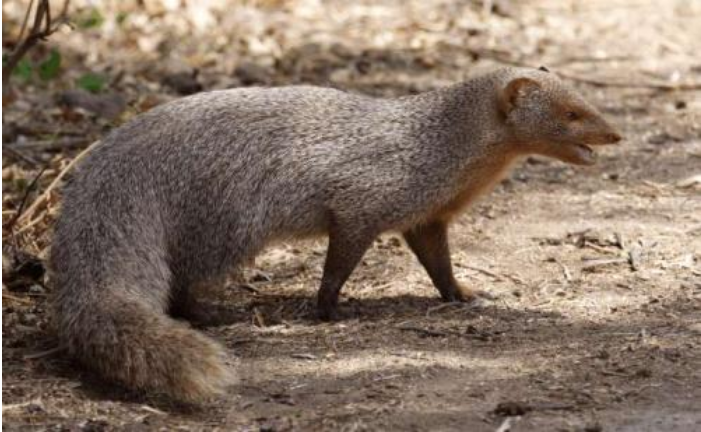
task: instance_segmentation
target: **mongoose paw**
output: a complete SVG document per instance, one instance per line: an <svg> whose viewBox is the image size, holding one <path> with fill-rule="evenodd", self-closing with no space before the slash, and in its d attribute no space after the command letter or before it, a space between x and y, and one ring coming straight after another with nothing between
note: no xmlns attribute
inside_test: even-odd
<svg viewBox="0 0 701 432"><path fill-rule="evenodd" d="M492 301L499 299L498 295L490 293L490 292L482 290L475 290L471 292L475 295L473 296L473 300L477 300L482 299Z"/></svg>
<svg viewBox="0 0 701 432"><path fill-rule="evenodd" d="M478 290L468 289L462 286L459 291L458 298L454 301L459 301L475 305L476 306L482 306L487 302L496 300L498 296L483 290Z"/></svg>

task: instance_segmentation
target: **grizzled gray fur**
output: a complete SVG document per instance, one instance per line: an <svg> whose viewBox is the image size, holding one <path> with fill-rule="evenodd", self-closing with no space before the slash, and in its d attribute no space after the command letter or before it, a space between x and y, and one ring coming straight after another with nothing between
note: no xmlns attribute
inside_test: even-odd
<svg viewBox="0 0 701 432"><path fill-rule="evenodd" d="M225 352L219 345L171 316L187 316L192 286L217 280L274 240L328 234L329 248L319 295L319 316L323 319L337 318L338 292L375 237L387 230L400 230L446 301L472 300L476 293L460 285L453 276L447 240L447 224L460 210L499 181L518 157L534 153L555 157L570 163L591 164L594 160L590 145L613 143L621 139L599 113L553 75L544 71L507 68L440 90L398 99L379 99L318 87L249 88L202 93L155 108L109 134L83 161L66 189L61 215L56 227L50 262L56 293L54 304L58 335L72 356L107 378L135 389L163 391L179 399L196 400L221 392L233 376L225 364Z"/></svg>

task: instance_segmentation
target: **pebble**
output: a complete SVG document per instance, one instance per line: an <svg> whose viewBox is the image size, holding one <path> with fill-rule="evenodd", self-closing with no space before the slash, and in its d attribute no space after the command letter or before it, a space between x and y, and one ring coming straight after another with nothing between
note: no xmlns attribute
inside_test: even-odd
<svg viewBox="0 0 701 432"><path fill-rule="evenodd" d="M30 285L29 292L31 294L45 294L45 289L41 285L35 284L31 286Z"/></svg>

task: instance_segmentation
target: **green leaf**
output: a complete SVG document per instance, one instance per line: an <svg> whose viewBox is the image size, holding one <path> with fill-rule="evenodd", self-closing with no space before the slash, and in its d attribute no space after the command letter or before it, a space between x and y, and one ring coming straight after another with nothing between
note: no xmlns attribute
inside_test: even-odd
<svg viewBox="0 0 701 432"><path fill-rule="evenodd" d="M16 178L14 181L14 185L17 192L25 192L28 187L29 183L27 179L23 178Z"/></svg>
<svg viewBox="0 0 701 432"><path fill-rule="evenodd" d="M82 29L86 29L99 27L103 24L105 20L100 11L96 8L92 8L83 11L77 18L76 21L77 26Z"/></svg>
<svg viewBox="0 0 701 432"><path fill-rule="evenodd" d="M25 81L31 80L32 74L32 63L28 59L24 58L19 61L12 72L12 75L17 77ZM8 53L2 53L2 62L3 68L6 67L9 57Z"/></svg>
<svg viewBox="0 0 701 432"><path fill-rule="evenodd" d="M19 61L16 67L12 73L13 75L18 77L25 81L31 80L32 74L32 66L31 62L27 59L23 59Z"/></svg>
<svg viewBox="0 0 701 432"><path fill-rule="evenodd" d="M57 77L60 71L61 65L61 56L59 52L54 49L50 53L48 58L40 63L38 71L39 77L43 80L47 81L53 79Z"/></svg>
<svg viewBox="0 0 701 432"><path fill-rule="evenodd" d="M98 93L102 91L106 83L105 77L101 75L93 73L86 73L79 78L76 82L77 86L83 89L93 93Z"/></svg>
<svg viewBox="0 0 701 432"><path fill-rule="evenodd" d="M124 25L129 15L127 12L119 12L116 17L116 23L120 26Z"/></svg>

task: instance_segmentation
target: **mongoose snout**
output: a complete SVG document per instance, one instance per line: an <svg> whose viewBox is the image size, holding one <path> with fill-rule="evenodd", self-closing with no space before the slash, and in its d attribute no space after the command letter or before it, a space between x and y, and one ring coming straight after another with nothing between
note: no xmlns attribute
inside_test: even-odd
<svg viewBox="0 0 701 432"><path fill-rule="evenodd" d="M598 111L552 73L533 69L505 68L443 89L395 99L378 99L327 88L303 86L234 89L202 93L159 106L113 131L79 164L71 182L66 187L50 256L51 280L55 287L54 312L59 339L73 357L105 378L132 388L164 392L178 399L199 400L223 392L233 377L224 360L227 354L219 344L177 320L191 316L192 286L218 281L274 240L328 234L329 244L318 295L318 317L325 320L338 318L340 290L376 237L387 230L399 230L445 301L472 301L479 295L453 277L447 230L452 219L479 196L489 191L521 156L538 153L582 166L594 162L593 146L621 141L621 136Z"/></svg>
<svg viewBox="0 0 701 432"><path fill-rule="evenodd" d="M556 158L569 163L580 165L593 165L596 161L596 152L590 147L619 143L622 138L618 131L604 119L600 112L569 87L564 85L547 70L539 69L536 73L541 76L519 78L509 81L505 86L501 102L501 109L514 139L534 153Z"/></svg>

